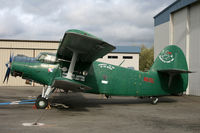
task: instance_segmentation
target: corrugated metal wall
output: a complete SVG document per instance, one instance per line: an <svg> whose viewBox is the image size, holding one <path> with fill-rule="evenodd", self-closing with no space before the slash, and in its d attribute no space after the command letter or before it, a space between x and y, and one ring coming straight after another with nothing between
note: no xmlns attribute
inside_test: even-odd
<svg viewBox="0 0 200 133"><path fill-rule="evenodd" d="M59 43L55 41L30 41L8 40L0 40L0 86L29 86L25 84L25 80L21 79L21 77L17 77L17 78L10 76L9 82L6 84L5 82L3 85L3 80L7 69L5 65L9 60L10 54L10 53L14 53L14 55L21 54L31 57L35 57L41 52L47 52L56 53ZM37 85L36 83L35 85Z"/></svg>
<svg viewBox="0 0 200 133"><path fill-rule="evenodd" d="M178 45L183 51L185 54L186 52L186 33L187 29L186 31L187 14L187 8L185 8L181 10L174 13L173 13L172 17L173 15L173 43L174 45Z"/></svg>
<svg viewBox="0 0 200 133"><path fill-rule="evenodd" d="M200 3L198 3L190 8L190 50L189 57L190 61L189 66L190 64L190 70L194 71L195 73L190 74L190 85L189 94L195 95L199 95L200 97Z"/></svg>

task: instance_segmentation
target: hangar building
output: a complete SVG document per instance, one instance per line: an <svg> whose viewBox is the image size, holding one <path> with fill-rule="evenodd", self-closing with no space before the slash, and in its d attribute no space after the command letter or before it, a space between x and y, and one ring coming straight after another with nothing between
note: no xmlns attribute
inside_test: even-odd
<svg viewBox="0 0 200 133"><path fill-rule="evenodd" d="M189 70L193 71L196 73L189 74L189 85L186 94L195 95L196 95L200 96L200 62L200 8L200 1L198 0L176 0L176 1L163 10L154 17L154 27L155 25L154 32L154 57L156 57L163 48L168 45L178 45L182 49L185 54L188 64Z"/></svg>
<svg viewBox="0 0 200 133"><path fill-rule="evenodd" d="M21 79L21 77L17 77L17 78L10 76L10 78L8 84L3 84L3 80L5 75L6 69L7 69L5 65L8 61L10 56L10 53L14 53L14 55L20 54L25 55L31 57L35 57L41 52L47 52L56 53L59 45L59 41L51 41L31 40L16 40L0 39L0 86L30 86L25 84L25 80ZM109 63L115 65L120 65L120 63L122 67L128 67L137 70L139 69L139 59L140 47L128 46L116 46L117 49L110 53L106 55L102 58L98 59L98 61ZM38 84L33 84L36 85Z"/></svg>

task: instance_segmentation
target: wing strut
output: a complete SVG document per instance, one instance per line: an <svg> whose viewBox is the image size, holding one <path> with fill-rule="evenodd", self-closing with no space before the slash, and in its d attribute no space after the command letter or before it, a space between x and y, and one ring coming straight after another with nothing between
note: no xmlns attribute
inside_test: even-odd
<svg viewBox="0 0 200 133"><path fill-rule="evenodd" d="M72 75L74 71L75 65L77 60L78 54L78 52L74 51L73 50L73 54L71 62L69 68L67 75L68 80L69 79L72 79Z"/></svg>

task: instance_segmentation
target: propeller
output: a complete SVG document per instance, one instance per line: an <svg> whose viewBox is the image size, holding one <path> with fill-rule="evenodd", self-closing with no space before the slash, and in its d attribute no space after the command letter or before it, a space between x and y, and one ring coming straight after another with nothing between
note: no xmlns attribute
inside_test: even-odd
<svg viewBox="0 0 200 133"><path fill-rule="evenodd" d="M9 62L6 64L5 64L7 68L7 70L4 78L3 83L7 80L7 84L8 83L9 75L10 77L11 68L11 64L13 60L13 53L12 55L10 54Z"/></svg>

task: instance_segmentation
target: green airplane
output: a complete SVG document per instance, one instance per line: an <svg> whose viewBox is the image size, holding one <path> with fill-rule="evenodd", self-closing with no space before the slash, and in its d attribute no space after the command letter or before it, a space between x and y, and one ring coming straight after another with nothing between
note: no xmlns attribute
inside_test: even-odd
<svg viewBox="0 0 200 133"><path fill-rule="evenodd" d="M41 52L36 58L28 57L23 55L11 56L8 64L7 65L8 68L4 80L4 82L9 79L10 72L13 77L19 76L28 81L33 81L44 86L42 92L38 97L35 104L37 108L42 109L46 108L48 105L48 97L54 92L56 88L63 89L66 93L70 90L88 93L99 94L104 94L107 96L129 96L146 97L151 99L153 104L158 103L158 97L182 93L186 90L188 83L188 68L185 56L180 48L174 45L170 45L164 48L158 56L150 70L147 72L143 72L134 70L96 61L99 58L105 55L115 49L115 47L95 36L83 31L73 29L65 32L64 36L60 43L59 47L56 54Z"/></svg>

